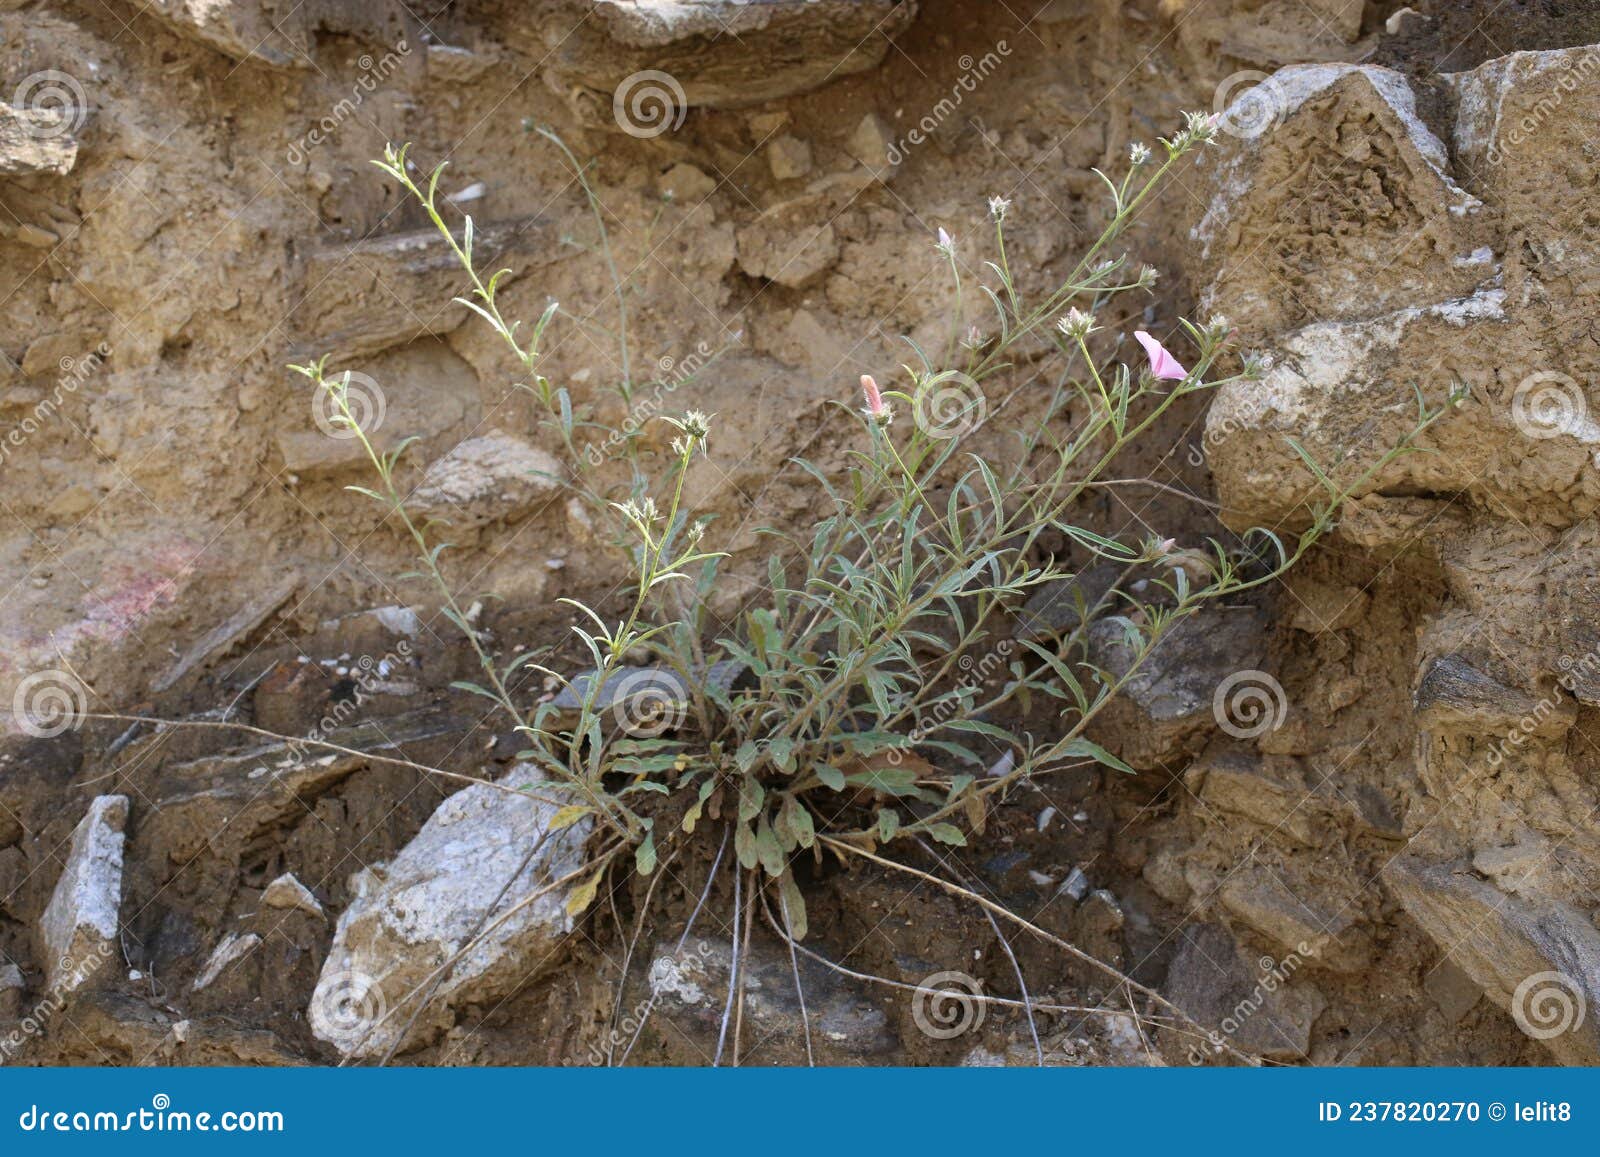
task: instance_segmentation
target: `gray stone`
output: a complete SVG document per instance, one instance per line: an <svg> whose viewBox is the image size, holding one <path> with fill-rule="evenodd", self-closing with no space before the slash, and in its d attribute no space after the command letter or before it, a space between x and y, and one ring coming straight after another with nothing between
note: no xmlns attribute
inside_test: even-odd
<svg viewBox="0 0 1600 1157"><path fill-rule="evenodd" d="M1600 1058L1600 1019L1593 1015L1600 992L1600 936L1587 914L1555 899L1517 897L1471 875L1464 864L1431 863L1412 855L1393 859L1380 874L1402 906L1496 1005L1509 1010L1523 1031L1544 1043L1555 1059L1565 1064L1594 1065Z"/></svg>
<svg viewBox="0 0 1600 1157"><path fill-rule="evenodd" d="M1435 1001L1446 1020L1452 1024L1459 1023L1483 997L1482 991L1470 975L1446 957L1425 975L1423 987Z"/></svg>
<svg viewBox="0 0 1600 1157"><path fill-rule="evenodd" d="M565 907L576 880L551 888L551 883L581 869L593 818L589 815L546 839L552 817L575 798L570 790L553 784L532 764L518 764L494 784L473 785L449 797L390 864L357 873L352 882L356 897L341 915L309 1009L311 1031L349 1056L381 1055L394 1045L424 1043L452 1024L456 1008L469 1003L492 1003L553 968L574 922ZM418 1004L437 980L441 982L419 1014ZM414 1013L418 1014L409 1036L401 1039Z"/></svg>
<svg viewBox="0 0 1600 1157"><path fill-rule="evenodd" d="M124 831L129 812L128 798L119 794L96 797L74 832L64 868L40 923L40 935L44 950L50 990L63 996L105 978L112 970L108 966L118 950L125 836Z"/></svg>
<svg viewBox="0 0 1600 1157"><path fill-rule="evenodd" d="M1091 727L1092 735L1136 769L1145 770L1197 754L1220 724L1212 703L1219 686L1231 675L1257 668L1264 653L1264 614L1257 608L1210 607L1177 624L1137 669ZM1117 615L1093 622L1087 633L1090 661L1120 680L1132 670L1137 653L1125 638L1126 620Z"/></svg>
<svg viewBox="0 0 1600 1157"><path fill-rule="evenodd" d="M748 3L744 0L598 0L566 0L563 11L541 19L546 35L547 65L565 85L588 89L605 120L612 121L612 100L620 86L642 71L668 74L684 107L734 108L760 105L811 90L837 79L876 67L888 50L890 40L910 24L918 9L915 0L809 0L805 3Z"/></svg>
<svg viewBox="0 0 1600 1157"><path fill-rule="evenodd" d="M1196 924L1179 932L1181 943L1169 969L1164 995L1197 1022L1242 1053L1286 1061L1303 1059L1310 1050L1312 1026L1328 1004L1320 990L1300 974L1300 964L1293 959L1249 961L1226 930L1214 924ZM1162 1050L1175 1062L1201 1063L1218 1055L1213 1044L1166 1031L1161 1038Z"/></svg>
<svg viewBox="0 0 1600 1157"><path fill-rule="evenodd" d="M1219 891L1219 899L1228 913L1286 953L1293 953L1312 963L1345 973L1362 970L1370 958L1370 945L1356 928L1356 922L1350 906L1324 906L1324 898L1307 886L1300 891L1315 898L1307 899L1290 891L1278 875L1264 869L1244 868L1230 875Z"/></svg>
<svg viewBox="0 0 1600 1157"><path fill-rule="evenodd" d="M496 429L462 442L431 464L406 505L417 513L445 520L453 526L478 527L495 520L523 514L558 491L565 472L559 462L546 451Z"/></svg>

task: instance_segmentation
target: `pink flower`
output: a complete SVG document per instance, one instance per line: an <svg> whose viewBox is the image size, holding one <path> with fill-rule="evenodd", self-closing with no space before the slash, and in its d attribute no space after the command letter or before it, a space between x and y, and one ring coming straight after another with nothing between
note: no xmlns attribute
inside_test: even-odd
<svg viewBox="0 0 1600 1157"><path fill-rule="evenodd" d="M1148 356L1153 377L1159 380L1182 380L1188 376L1186 370L1162 344L1146 332L1141 330L1135 332L1134 336L1144 349Z"/></svg>
<svg viewBox="0 0 1600 1157"><path fill-rule="evenodd" d="M880 389L873 376L864 374L860 380L866 403L866 412L868 416L876 419L881 418L885 415L887 409L883 401Z"/></svg>

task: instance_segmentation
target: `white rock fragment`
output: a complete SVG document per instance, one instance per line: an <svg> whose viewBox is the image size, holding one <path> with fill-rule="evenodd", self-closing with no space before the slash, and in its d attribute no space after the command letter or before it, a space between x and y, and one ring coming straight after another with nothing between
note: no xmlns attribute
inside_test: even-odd
<svg viewBox="0 0 1600 1157"><path fill-rule="evenodd" d="M553 967L573 923L565 905L574 881L551 889L551 882L578 871L593 821L589 816L545 840L549 822L572 798L569 790L550 783L533 764L517 764L496 784L473 785L446 800L405 848L380 871L361 871L351 880L355 898L341 916L308 1013L313 1033L348 1055L379 1055L398 1042L417 1009L412 1001L443 979L414 1024L408 1044L427 1039L452 1023L457 1005L494 1002ZM437 971L460 952L450 972Z"/></svg>
<svg viewBox="0 0 1600 1157"><path fill-rule="evenodd" d="M40 933L46 951L50 990L63 996L92 981L117 951L125 837L124 831L129 812L129 799L121 794L95 797L73 834L66 864L40 922Z"/></svg>
<svg viewBox="0 0 1600 1157"><path fill-rule="evenodd" d="M557 489L563 471L558 461L546 451L496 429L465 441L431 464L409 503L422 513L447 519L454 525L479 526L500 518L520 514Z"/></svg>
<svg viewBox="0 0 1600 1157"><path fill-rule="evenodd" d="M285 873L271 882L262 894L261 901L264 906L287 910L300 910L319 917L325 917L324 909L311 892L291 873Z"/></svg>
<svg viewBox="0 0 1600 1157"><path fill-rule="evenodd" d="M261 943L261 937L255 933L230 933L226 934L213 952L205 967L193 982L192 989L197 992L203 990L218 979L226 969L245 957Z"/></svg>

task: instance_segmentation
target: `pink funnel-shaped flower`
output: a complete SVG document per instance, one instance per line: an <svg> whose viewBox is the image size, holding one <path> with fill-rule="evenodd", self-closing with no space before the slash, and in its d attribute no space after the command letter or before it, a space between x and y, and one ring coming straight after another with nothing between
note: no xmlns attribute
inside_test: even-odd
<svg viewBox="0 0 1600 1157"><path fill-rule="evenodd" d="M1151 374L1158 380L1182 380L1188 376L1186 370L1162 344L1145 331L1135 331L1134 336L1144 349L1149 358Z"/></svg>
<svg viewBox="0 0 1600 1157"><path fill-rule="evenodd" d="M860 380L866 403L866 411L869 416L875 418L882 418L886 411L880 389L873 376L863 374Z"/></svg>

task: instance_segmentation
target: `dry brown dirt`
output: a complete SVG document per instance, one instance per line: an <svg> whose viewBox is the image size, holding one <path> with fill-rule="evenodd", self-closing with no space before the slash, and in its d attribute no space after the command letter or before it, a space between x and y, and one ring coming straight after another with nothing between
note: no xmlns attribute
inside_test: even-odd
<svg viewBox="0 0 1600 1157"><path fill-rule="evenodd" d="M1523 978L1553 970L1589 1003L1600 997L1600 855L1593 723L1600 692L1559 679L1596 646L1592 520L1600 481L1582 422L1527 439L1505 413L1527 374L1592 377L1596 158L1586 46L1600 41L1600 13L1581 3L1390 0L884 0L796 15L778 0L752 6L757 24L661 32L635 2L320 3L276 24L272 5L0 0L0 95L21 106L33 77L64 73L72 130L0 167L0 694L61 674L81 716L64 734L6 736L0 759L0 971L0 1043L6 1063L331 1063L340 1053L313 1033L306 1012L356 873L392 861L458 784L364 756L319 756L279 775L286 753L261 733L88 718L127 713L301 736L333 713L345 745L482 778L501 774L520 745L452 682L472 666L394 527L343 487L367 480L349 442L328 437L291 362L328 353L382 390L384 438L419 435L415 470L495 431L554 451L498 340L449 299L463 287L420 214L367 162L408 140L514 274L505 312L531 319L560 301L544 372L607 421L625 418L603 388L622 374L718 419L697 501L732 529L734 578L714 609L730 617L765 572L759 525L808 526L815 496L791 457L841 463L826 405L905 360L900 335L942 335L955 306L931 243L936 228L977 239L993 194L1012 199L1012 259L1033 291L1051 286L1106 216L1094 167L1120 171L1129 149L1287 66L1356 64L1365 70L1281 100L1260 138L1230 138L1152 204L1128 245L1162 277L1143 314L1106 321L1170 334L1179 318L1218 310L1299 379L1187 409L1125 471L1185 492L1102 491L1083 516L1107 534L1157 530L1191 543L1255 520L1292 527L1303 488L1281 436L1298 433L1331 455L1393 436L1396 383L1476 391L1426 457L1375 483L1341 532L1267 598L1257 667L1282 685L1283 725L1241 740L1207 724L1125 777L1088 773L1013 798L960 869L1011 908L1167 996L1246 1053L1284 1063L1513 1064L1596 1059L1593 1023L1540 1042L1512 1015ZM647 927L637 879L602 904L531 984L454 1010L452 1022L400 1055L428 1064L707 1063L721 1009L668 998L626 1047L717 851L709 845L667 872ZM813 1016L839 1063L1033 1063L1028 1025L1004 1007L959 1034L928 1033L907 987L952 969L1014 996L1015 967L983 914L913 880L859 868L807 880L818 953L891 986L808 971ZM536 485L492 490L460 515L446 567L498 654L551 645L554 666L580 666L564 596L616 611L624 572L580 511ZM1145 1027L1105 974L1021 936L1011 941L1034 996L1058 1006L1038 1024L1050 1063L1190 1063L1196 1042ZM130 800L113 959L64 1001L43 931L90 800L115 793ZM800 1062L787 959L761 960L747 1061ZM690 105L676 129L644 137L619 126L612 93L645 68L672 74ZM631 318L626 368L617 338L617 296L584 190L535 125L550 125L589 167ZM716 991L729 929L721 920L667 989ZM290 872L315 900L299 907L263 895ZM1137 713L1104 736L1118 749L1150 739ZM219 947L256 940L209 979ZM1520 122L1504 161L1484 158Z"/></svg>

